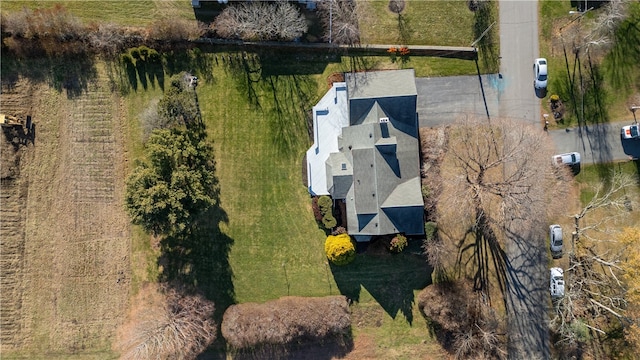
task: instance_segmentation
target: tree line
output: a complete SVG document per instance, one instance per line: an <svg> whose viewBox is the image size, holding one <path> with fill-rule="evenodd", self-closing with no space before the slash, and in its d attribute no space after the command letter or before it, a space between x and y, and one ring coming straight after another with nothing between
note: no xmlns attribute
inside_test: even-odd
<svg viewBox="0 0 640 360"><path fill-rule="evenodd" d="M144 27L125 27L112 23L93 22L86 24L58 3L52 7L32 10L26 8L16 12L3 12L0 21L0 30L2 41L2 50L22 57L45 56L56 56L87 53L115 56L125 49L155 42L156 47L176 47L180 42L184 44L204 36L251 41L291 41L300 39L308 30L307 19L297 6L285 1L270 3L255 1L229 4L210 25L192 20L173 18L161 18ZM317 14L323 28L323 40L338 44L359 44L359 39L357 3L353 0L323 0L318 3Z"/></svg>

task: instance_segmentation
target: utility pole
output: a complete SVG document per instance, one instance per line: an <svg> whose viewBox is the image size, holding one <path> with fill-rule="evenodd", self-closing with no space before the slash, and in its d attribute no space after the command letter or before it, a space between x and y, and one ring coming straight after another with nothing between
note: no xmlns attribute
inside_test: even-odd
<svg viewBox="0 0 640 360"><path fill-rule="evenodd" d="M631 105L629 109L633 113L634 119L634 123L636 123L637 124L638 122L636 118L636 110L640 109L640 106Z"/></svg>
<svg viewBox="0 0 640 360"><path fill-rule="evenodd" d="M330 0L330 11L329 28L329 43L332 43L332 5L334 0Z"/></svg>

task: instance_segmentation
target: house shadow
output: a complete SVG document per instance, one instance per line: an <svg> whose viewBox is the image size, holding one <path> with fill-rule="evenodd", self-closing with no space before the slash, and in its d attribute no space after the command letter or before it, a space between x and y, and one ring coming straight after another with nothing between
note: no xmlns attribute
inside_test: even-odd
<svg viewBox="0 0 640 360"><path fill-rule="evenodd" d="M331 265L331 270L340 293L353 301L360 301L361 288L366 289L385 311L390 316L395 319L399 312L412 324L413 316L414 291L422 289L431 284L431 274L433 270L422 253L419 240L410 240L408 248L398 254L392 254L385 251L380 251L376 244L370 244L366 251L358 254L353 262L343 266Z"/></svg>

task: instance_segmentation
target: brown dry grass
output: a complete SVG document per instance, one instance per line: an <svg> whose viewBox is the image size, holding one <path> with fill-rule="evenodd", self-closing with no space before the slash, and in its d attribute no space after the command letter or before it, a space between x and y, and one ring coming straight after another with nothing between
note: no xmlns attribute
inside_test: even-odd
<svg viewBox="0 0 640 360"><path fill-rule="evenodd" d="M21 157L20 176L16 180L22 187L9 203L2 203L3 227L9 210L21 209L10 229L18 235L2 239L2 258L7 259L9 248L13 260L10 266L2 266L2 279L13 278L12 295L16 311L3 314L3 322L15 324L10 333L3 327L2 356L18 356L28 354L51 357L68 357L81 354L111 358L109 347L116 328L122 322L129 294L130 264L130 226L122 207L122 195L125 159L119 97L112 94L103 69L98 69L98 77L88 84L88 91L72 99L44 85L19 80L14 88L1 94L3 111L31 114L36 127L35 145L30 146ZM3 181L2 194L7 189Z"/></svg>

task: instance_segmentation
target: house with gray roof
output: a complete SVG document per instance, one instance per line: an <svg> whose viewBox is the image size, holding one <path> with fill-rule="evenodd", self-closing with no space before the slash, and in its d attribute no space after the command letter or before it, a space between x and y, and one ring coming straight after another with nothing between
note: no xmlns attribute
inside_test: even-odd
<svg viewBox="0 0 640 360"><path fill-rule="evenodd" d="M309 190L312 195L330 194L334 201L341 201L345 203L348 233L360 241L367 241L374 235L402 233L409 235L423 234L423 201L421 191L419 156L418 121L416 110L417 93L413 69L351 73L345 74L345 82L334 84L329 96L328 106L314 107L314 144L307 153ZM319 114L326 115L327 119L316 116L316 110L322 110ZM339 102L336 94L342 90L342 97ZM323 120L331 125L319 124Z"/></svg>

